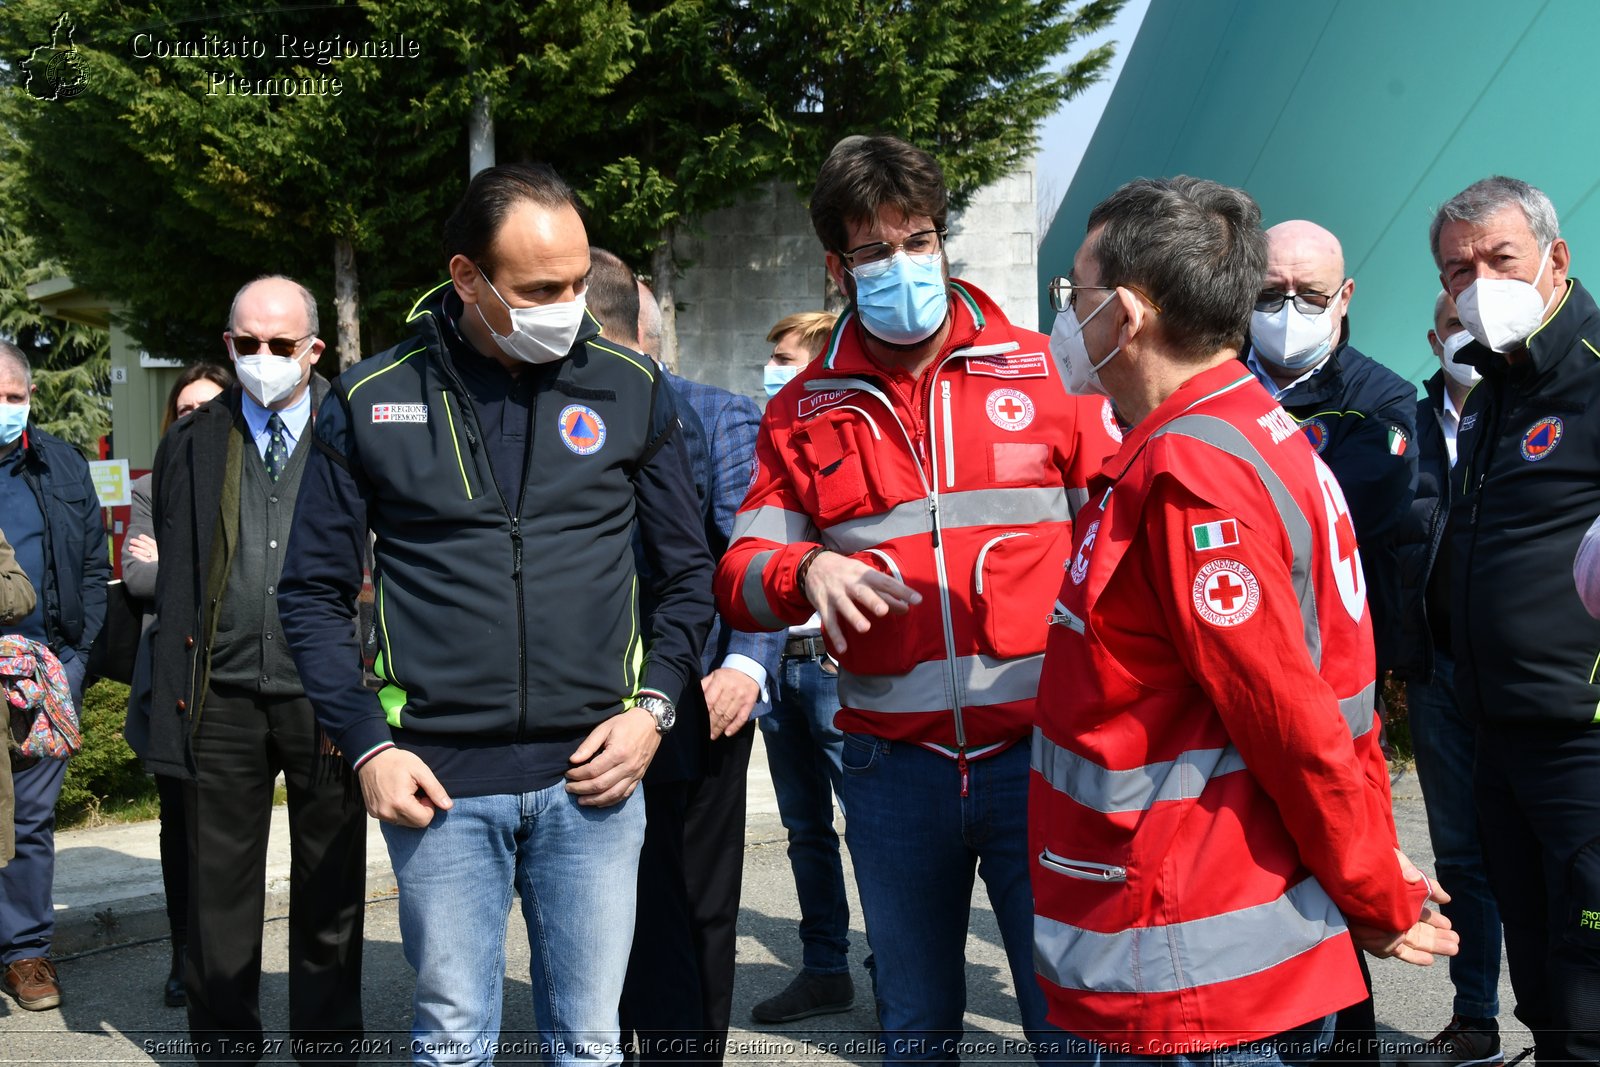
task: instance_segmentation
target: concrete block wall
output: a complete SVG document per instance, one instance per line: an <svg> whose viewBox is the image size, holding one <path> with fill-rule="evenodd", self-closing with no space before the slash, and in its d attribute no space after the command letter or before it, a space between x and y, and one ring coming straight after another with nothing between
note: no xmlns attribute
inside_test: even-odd
<svg viewBox="0 0 1600 1067"><path fill-rule="evenodd" d="M677 290L680 373L762 399L760 368L771 349L764 336L771 325L792 312L823 309L826 283L823 253L811 227L806 205L791 185L775 183L761 189L744 202L701 218L693 233L681 235L675 248L682 270ZM1031 163L979 192L964 213L951 219L948 246L952 275L969 280L995 300L1015 324L1037 328L1036 219L1034 174Z"/></svg>

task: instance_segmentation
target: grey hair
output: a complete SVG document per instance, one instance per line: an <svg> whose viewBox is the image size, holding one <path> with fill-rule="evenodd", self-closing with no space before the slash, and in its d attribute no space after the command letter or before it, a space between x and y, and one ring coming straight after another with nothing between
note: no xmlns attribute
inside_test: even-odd
<svg viewBox="0 0 1600 1067"><path fill-rule="evenodd" d="M17 346L8 342L0 341L0 367L8 364L21 375L25 388L31 389L33 382L31 366L26 354Z"/></svg>
<svg viewBox="0 0 1600 1067"><path fill-rule="evenodd" d="M1091 211L1087 231L1101 230L1092 253L1101 270L1101 285L1135 287L1160 309L1157 319L1165 338L1185 355L1199 360L1224 348L1239 348L1266 272L1267 253L1259 206L1245 191L1199 178L1181 176L1164 179L1138 179L1125 184Z"/></svg>
<svg viewBox="0 0 1600 1067"><path fill-rule="evenodd" d="M1446 221L1476 223L1508 206L1515 205L1522 210L1540 250L1548 249L1560 235L1557 213L1549 198L1540 189L1518 179L1502 176L1491 176L1474 183L1447 201L1437 209L1429 230L1430 247L1437 267L1443 267L1440 255L1440 234Z"/></svg>
<svg viewBox="0 0 1600 1067"><path fill-rule="evenodd" d="M307 288L295 280L281 274L266 274L253 279L242 286L236 293L230 306L227 325L229 332L233 330L238 302L246 290L260 282L272 280L288 282L297 289L304 302L309 331L314 336L320 333L318 312L315 297Z"/></svg>

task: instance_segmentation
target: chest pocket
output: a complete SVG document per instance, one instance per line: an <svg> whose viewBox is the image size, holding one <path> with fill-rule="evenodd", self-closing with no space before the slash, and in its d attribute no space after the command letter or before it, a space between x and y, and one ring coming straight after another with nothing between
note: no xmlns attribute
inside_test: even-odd
<svg viewBox="0 0 1600 1067"><path fill-rule="evenodd" d="M809 508L822 526L859 514L870 514L882 509L884 498L875 456L883 434L870 417L853 409L834 409L794 429L791 435L804 469L804 495Z"/></svg>

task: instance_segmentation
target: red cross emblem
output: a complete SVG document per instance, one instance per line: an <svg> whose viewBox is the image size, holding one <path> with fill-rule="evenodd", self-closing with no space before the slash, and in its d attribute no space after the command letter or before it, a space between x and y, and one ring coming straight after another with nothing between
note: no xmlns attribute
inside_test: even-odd
<svg viewBox="0 0 1600 1067"><path fill-rule="evenodd" d="M1260 603L1260 589L1258 581L1246 565L1236 560L1228 559L1213 559L1200 567L1195 578L1192 591L1193 604L1197 614L1211 625L1225 628L1241 624L1254 614Z"/></svg>
<svg viewBox="0 0 1600 1067"><path fill-rule="evenodd" d="M1003 430L1019 431L1030 425L1036 415L1032 398L1020 390L1004 388L994 390L987 398L986 411L991 421Z"/></svg>

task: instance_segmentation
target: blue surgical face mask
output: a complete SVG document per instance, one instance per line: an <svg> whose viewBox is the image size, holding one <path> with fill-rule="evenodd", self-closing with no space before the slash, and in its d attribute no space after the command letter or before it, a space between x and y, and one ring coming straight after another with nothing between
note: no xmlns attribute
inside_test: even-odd
<svg viewBox="0 0 1600 1067"><path fill-rule="evenodd" d="M0 446L8 446L19 438L27 425L30 409L30 404L8 404L0 403Z"/></svg>
<svg viewBox="0 0 1600 1067"><path fill-rule="evenodd" d="M894 345L915 345L932 336L944 322L948 312L948 288L943 273L943 254L914 256L898 250L882 271L857 269L851 272L856 288L856 307L865 328L873 336Z"/></svg>
<svg viewBox="0 0 1600 1067"><path fill-rule="evenodd" d="M796 376L801 368L794 365L776 365L768 364L763 367L763 384L766 394L770 397L774 396L790 381Z"/></svg>

